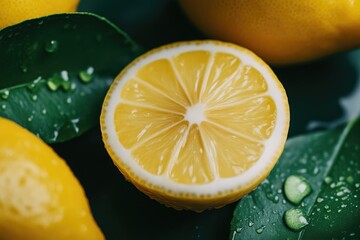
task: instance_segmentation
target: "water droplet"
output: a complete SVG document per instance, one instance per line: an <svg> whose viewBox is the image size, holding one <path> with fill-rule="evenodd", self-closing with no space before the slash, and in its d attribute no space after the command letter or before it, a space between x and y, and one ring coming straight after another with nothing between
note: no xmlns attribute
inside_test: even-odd
<svg viewBox="0 0 360 240"><path fill-rule="evenodd" d="M284 215L284 219L287 226L287 227L291 229L291 230L298 231L305 227L307 224L308 226L308 222L305 216L304 212L299 209L296 209L292 208L292 209L287 210Z"/></svg>
<svg viewBox="0 0 360 240"><path fill-rule="evenodd" d="M251 227L255 224L251 221L249 221L248 226Z"/></svg>
<svg viewBox="0 0 360 240"><path fill-rule="evenodd" d="M301 177L302 176L291 175L285 180L284 187L284 191L285 195L289 201L296 205L300 204L303 199L311 193L311 189L310 185L305 178Z"/></svg>
<svg viewBox="0 0 360 240"><path fill-rule="evenodd" d="M57 90L59 86L58 85L58 84L50 79L47 81L47 85L50 90L55 91Z"/></svg>
<svg viewBox="0 0 360 240"><path fill-rule="evenodd" d="M68 104L72 103L72 99L73 98L69 97L66 99L66 101Z"/></svg>
<svg viewBox="0 0 360 240"><path fill-rule="evenodd" d="M58 137L59 133L56 129L54 132L54 135L52 139L54 141L56 141Z"/></svg>
<svg viewBox="0 0 360 240"><path fill-rule="evenodd" d="M318 197L316 201L318 202L316 203L320 203L324 201L324 199L320 197Z"/></svg>
<svg viewBox="0 0 360 240"><path fill-rule="evenodd" d="M70 90L75 90L77 86L76 83L71 83L70 88Z"/></svg>
<svg viewBox="0 0 360 240"><path fill-rule="evenodd" d="M48 88L52 91L56 91L64 82L63 78L58 74L56 74L54 75L48 79L47 78L47 83L46 81Z"/></svg>
<svg viewBox="0 0 360 240"><path fill-rule="evenodd" d="M71 83L67 81L64 81L61 85L64 90L67 91L67 92L71 90Z"/></svg>
<svg viewBox="0 0 360 240"><path fill-rule="evenodd" d="M344 195L345 193L342 191L340 191L336 193L336 196L340 197Z"/></svg>
<svg viewBox="0 0 360 240"><path fill-rule="evenodd" d="M8 89L5 89L0 91L0 96L3 100L7 100L9 98L10 92Z"/></svg>
<svg viewBox="0 0 360 240"><path fill-rule="evenodd" d="M20 67L21 71L21 72L26 73L28 72L28 68L25 66L23 65Z"/></svg>
<svg viewBox="0 0 360 240"><path fill-rule="evenodd" d="M48 42L45 45L45 50L46 52L51 53L55 52L58 48L58 42L56 40L52 40Z"/></svg>
<svg viewBox="0 0 360 240"><path fill-rule="evenodd" d="M34 95L30 98L34 101L37 101L38 97L37 95Z"/></svg>
<svg viewBox="0 0 360 240"><path fill-rule="evenodd" d="M236 230L236 232L239 232L237 233L241 232L242 228L241 227L237 227Z"/></svg>
<svg viewBox="0 0 360 240"><path fill-rule="evenodd" d="M265 227L263 224L261 227L256 229L256 233L260 234L263 233L263 232L265 228Z"/></svg>
<svg viewBox="0 0 360 240"><path fill-rule="evenodd" d="M42 109L42 112L41 112L43 115L47 114L47 110L46 109Z"/></svg>
<svg viewBox="0 0 360 240"><path fill-rule="evenodd" d="M65 81L68 81L69 80L69 76L67 71L66 70L62 70L64 71L61 71L60 76L61 74L61 78Z"/></svg>
<svg viewBox="0 0 360 240"><path fill-rule="evenodd" d="M94 68L93 67L89 67L86 71L80 71L79 76L80 80L85 83L87 83L91 81L93 76L92 75L94 71Z"/></svg>
<svg viewBox="0 0 360 240"><path fill-rule="evenodd" d="M354 178L352 176L348 176L346 179L347 182L351 184L354 182Z"/></svg>
<svg viewBox="0 0 360 240"><path fill-rule="evenodd" d="M324 181L326 184L330 184L332 182L332 178L330 177L325 177Z"/></svg>
<svg viewBox="0 0 360 240"><path fill-rule="evenodd" d="M32 121L34 117L32 114L31 116L29 116L27 120L28 122L32 122Z"/></svg>
<svg viewBox="0 0 360 240"><path fill-rule="evenodd" d="M355 186L357 188L359 188L360 187L360 183L356 183Z"/></svg>
<svg viewBox="0 0 360 240"><path fill-rule="evenodd" d="M313 174L316 175L319 173L320 169L316 166L313 171Z"/></svg>
<svg viewBox="0 0 360 240"><path fill-rule="evenodd" d="M42 25L44 22L45 21L42 20L38 21L38 25Z"/></svg>
<svg viewBox="0 0 360 240"><path fill-rule="evenodd" d="M78 117L77 119L73 119L71 120L72 126L76 133L79 133L79 129L80 130L77 124L78 124L80 120Z"/></svg>
<svg viewBox="0 0 360 240"><path fill-rule="evenodd" d="M43 79L42 78L40 75L39 77L32 81L27 87L27 89L33 92L36 92L41 85L40 83L41 83Z"/></svg>
<svg viewBox="0 0 360 240"><path fill-rule="evenodd" d="M8 107L4 104L1 104L1 109L4 110Z"/></svg>

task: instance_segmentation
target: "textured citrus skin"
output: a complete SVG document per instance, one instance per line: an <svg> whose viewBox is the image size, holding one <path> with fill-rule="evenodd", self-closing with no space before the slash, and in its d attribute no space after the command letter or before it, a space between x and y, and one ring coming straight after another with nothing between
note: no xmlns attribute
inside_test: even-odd
<svg viewBox="0 0 360 240"><path fill-rule="evenodd" d="M61 240L69 239L80 240L103 240L104 236L92 217L86 196L80 184L64 161L48 146L41 140L30 132L11 121L0 117L0 236L0 240L25 240L29 239L44 240L52 239Z"/></svg>
<svg viewBox="0 0 360 240"><path fill-rule="evenodd" d="M202 31L212 37L236 43L253 51L268 63L273 64L290 64L313 60L330 54L360 46L360 0L341 0L335 1L321 0L317 1L307 0L296 1L286 0L276 0L272 1L260 0L256 1L248 0L180 0L180 4L192 22Z"/></svg>
<svg viewBox="0 0 360 240"><path fill-rule="evenodd" d="M0 0L0 29L23 21L29 19L48 15L57 13L70 12L76 11L78 5L80 0L51 0L53 1L43 0Z"/></svg>

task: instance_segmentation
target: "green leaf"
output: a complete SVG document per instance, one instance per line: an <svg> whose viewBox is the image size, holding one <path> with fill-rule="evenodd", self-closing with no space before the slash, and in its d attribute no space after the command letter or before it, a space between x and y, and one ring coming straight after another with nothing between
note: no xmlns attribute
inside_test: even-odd
<svg viewBox="0 0 360 240"><path fill-rule="evenodd" d="M239 201L234 213L231 225L230 239L317 239L359 239L360 233L360 118L350 122L342 128L335 129L296 137L288 140L284 151L279 161L267 179L248 195ZM288 177L293 175L302 176L311 186L311 193L303 199L299 206L291 204L284 195L284 183ZM306 226L300 231L295 231L290 229L299 223L295 217L301 210L304 214L305 219L299 214L301 222ZM291 209L300 209L289 211L284 220L284 213ZM286 226L285 221L290 222L292 226ZM301 225L295 227L300 230Z"/></svg>
<svg viewBox="0 0 360 240"><path fill-rule="evenodd" d="M141 48L129 38L129 36L103 17L88 13L73 13L69 14L58 14L31 20L0 30L0 115L13 120L36 134L49 143L60 142L73 138L97 125L103 99L114 77L121 71L124 66L141 53Z"/></svg>

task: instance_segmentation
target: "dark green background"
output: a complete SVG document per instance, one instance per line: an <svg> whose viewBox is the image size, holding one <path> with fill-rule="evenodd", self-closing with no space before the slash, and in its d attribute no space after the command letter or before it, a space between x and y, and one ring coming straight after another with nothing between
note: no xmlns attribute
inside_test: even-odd
<svg viewBox="0 0 360 240"><path fill-rule="evenodd" d="M55 149L68 163L83 186L88 197L95 218L108 240L119 239L133 240L142 239L152 239L160 240L164 239L183 240L191 239L220 240L229 238L230 223L236 203L227 206L216 210L209 210L202 213L195 213L187 211L178 211L165 207L150 199L126 181L113 164L106 151L101 140L101 134L98 126L79 138L60 144L52 145ZM289 137L318 129L308 129L308 123L314 120L326 123L330 126L340 120L347 120L344 116L344 110L339 103L340 99L353 93L360 81L360 51L351 51L335 55L310 63L300 65L283 67L272 67L287 91L291 110L291 123ZM206 38L189 23L174 0L140 0L124 1L82 0L79 10L95 13L105 17L127 32L134 40L148 49L167 43L182 40Z"/></svg>

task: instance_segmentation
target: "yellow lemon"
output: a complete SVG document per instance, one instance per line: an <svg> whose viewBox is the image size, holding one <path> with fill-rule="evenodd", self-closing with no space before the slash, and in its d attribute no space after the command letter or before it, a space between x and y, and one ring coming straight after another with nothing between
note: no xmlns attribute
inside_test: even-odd
<svg viewBox="0 0 360 240"><path fill-rule="evenodd" d="M19 23L25 20L44 16L57 13L73 12L76 11L80 0L54 0L50 1L46 0L0 0L0 29L4 28L11 25Z"/></svg>
<svg viewBox="0 0 360 240"><path fill-rule="evenodd" d="M41 140L30 132L9 120L0 117L0 234L0 240L46 240L50 239L59 240L103 240L104 236L92 217L86 196L80 184L64 161L48 146Z"/></svg>
<svg viewBox="0 0 360 240"><path fill-rule="evenodd" d="M101 113L101 128L106 148L117 167L136 187L152 198L176 209L188 209L196 211L220 207L235 201L256 187L270 172L283 150L289 126L289 110L287 97L284 89L270 68L259 58L251 52L236 45L218 41L205 40L197 41L181 42L163 46L146 53L135 60L116 77L106 96Z"/></svg>
<svg viewBox="0 0 360 240"><path fill-rule="evenodd" d="M274 0L270 1L264 0L179 0L180 4L191 21L201 30L209 36L236 43L253 51L268 63L273 64L288 64L308 61L341 51L360 46L360 0L339 0L335 1L323 0L302 0L298 1L286 0Z"/></svg>

